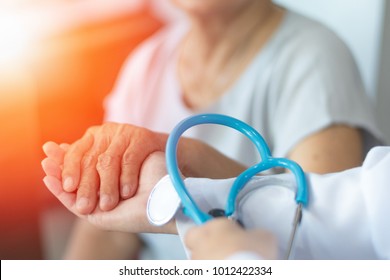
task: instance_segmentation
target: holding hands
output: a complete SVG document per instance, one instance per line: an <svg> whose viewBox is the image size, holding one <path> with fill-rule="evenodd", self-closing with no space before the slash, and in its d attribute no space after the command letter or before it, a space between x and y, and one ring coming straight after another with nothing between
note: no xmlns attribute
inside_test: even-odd
<svg viewBox="0 0 390 280"><path fill-rule="evenodd" d="M72 144L57 144L53 142L48 142L42 147L47 157L42 162L42 166L46 174L44 182L47 187L68 210L93 225L101 229L112 231L140 233L141 232L178 233L174 220L163 227L155 227L150 224L146 216L146 206L151 190L162 177L166 175L165 157L163 153L168 136L135 126L124 124L107 123L103 125L90 128L81 139ZM273 257L272 246L274 241L269 234L259 231L245 231L237 225L226 219L216 219L203 226L190 230L186 240L187 245L193 252L192 257L196 259L223 259L238 250L246 250L253 249L253 242L266 239L267 244L262 243L255 250L262 250L267 249L266 245L272 247L261 256L268 257ZM217 165L221 169L214 169L214 177L231 176L240 173L243 167L226 158L208 146L198 141L183 137L179 146L182 151L178 160L180 168L186 176L197 175L208 177L213 177L209 172L209 167L204 162L211 164L222 163ZM195 165L186 164L187 160Z"/></svg>
<svg viewBox="0 0 390 280"><path fill-rule="evenodd" d="M52 170L54 175L61 181L64 191L71 193L76 191L76 208L80 214L88 214L93 212L98 203L101 210L105 211L113 209L118 203L120 198L125 199L132 197L137 192L139 174L142 163L150 154L156 151L164 151L167 135L155 133L143 128L124 124L107 123L102 125L89 128L81 139L70 145L58 145L52 142L46 143L43 147L47 157L42 163L45 171Z"/></svg>
<svg viewBox="0 0 390 280"><path fill-rule="evenodd" d="M89 128L82 138L70 145L66 144L59 145L53 142L48 142L42 147L47 156L42 163L43 168L48 177L44 181L60 183L63 191L74 194L75 205L73 207L79 214L86 215L92 213L98 205L101 211L108 211L114 209L120 200L132 197L136 194L139 183L141 166L147 157L151 154L158 151L164 151L168 135L151 131L147 129L127 124L107 123L102 125ZM185 176L197 177L220 178L233 177L239 174L244 170L243 166L228 158L202 142L188 138L181 138L178 147L178 161L180 169Z"/></svg>
<svg viewBox="0 0 390 280"><path fill-rule="evenodd" d="M142 166L140 172L140 177L137 191L131 199L121 200L115 208L109 211L102 211L98 206L88 214L83 214L78 211L77 204L77 193L64 191L60 176L60 167L51 160L50 156L43 161L43 165L47 175L43 180L49 190L53 193L67 209L76 215L101 229L113 231L130 232L138 233L141 232L152 232L175 233L176 229L173 222L162 228L157 228L150 225L146 216L146 205L151 190L160 179L166 174L164 153L156 152L147 157ZM55 143L49 143L50 149L55 150L60 154L60 146L55 147Z"/></svg>
<svg viewBox="0 0 390 280"><path fill-rule="evenodd" d="M167 136L163 134L158 134L145 129L129 125L108 123L101 126L89 128L81 139L71 145L63 144L59 145L53 142L47 142L43 147L44 151L47 156L41 163L46 175L44 182L48 188L61 202L66 208L79 217L87 220L99 228L111 230L130 232L146 232L156 230L148 224L145 212L146 204L150 191L161 177L166 174L164 154L155 152L164 150Z"/></svg>

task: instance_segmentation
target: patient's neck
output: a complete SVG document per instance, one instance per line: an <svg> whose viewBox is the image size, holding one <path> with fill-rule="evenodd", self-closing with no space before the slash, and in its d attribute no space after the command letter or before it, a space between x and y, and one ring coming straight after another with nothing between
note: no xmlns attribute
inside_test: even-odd
<svg viewBox="0 0 390 280"><path fill-rule="evenodd" d="M239 10L229 14L214 15L208 18L196 17L191 17L191 29L186 39L188 42L187 47L191 46L194 50L193 54L205 61L209 61L211 57L212 59L218 58L222 60L230 57L243 49L243 45L250 43L258 33L268 33L273 29L273 25L269 24L276 16L280 16L280 10L271 1L250 1Z"/></svg>
<svg viewBox="0 0 390 280"><path fill-rule="evenodd" d="M284 11L268 1L254 0L234 13L227 15L221 15L208 18L191 17L191 29L181 43L179 64L177 69L183 92L183 99L189 108L196 109L206 108L216 101L227 89L231 87L276 29L283 17Z"/></svg>

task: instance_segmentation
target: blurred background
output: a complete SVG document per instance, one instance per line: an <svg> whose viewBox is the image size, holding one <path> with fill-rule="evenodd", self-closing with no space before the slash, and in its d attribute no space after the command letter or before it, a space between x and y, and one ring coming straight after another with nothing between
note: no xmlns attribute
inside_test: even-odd
<svg viewBox="0 0 390 280"><path fill-rule="evenodd" d="M73 219L43 186L40 162L43 158L41 147L43 143L49 140L60 142L72 142L80 137L89 125L101 124L103 116L103 100L112 88L123 61L139 43L169 22L180 16L170 5L168 0L0 0L0 7L0 259L60 259L62 254ZM377 117L386 138L390 144L390 112L387 108L390 102L390 4L384 0L277 0L276 2L323 22L340 35L351 49L357 61L368 93L377 107Z"/></svg>

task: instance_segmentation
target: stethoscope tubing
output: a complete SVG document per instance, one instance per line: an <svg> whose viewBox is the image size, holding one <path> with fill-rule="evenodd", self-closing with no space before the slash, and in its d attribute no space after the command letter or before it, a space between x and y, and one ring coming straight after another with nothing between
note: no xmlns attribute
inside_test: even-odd
<svg viewBox="0 0 390 280"><path fill-rule="evenodd" d="M285 158L273 158L266 142L262 136L255 129L244 122L229 116L218 114L202 114L192 116L183 120L173 129L168 138L166 146L166 160L167 170L173 184L183 204L183 213L193 219L196 224L202 224L211 219L210 215L201 211L186 189L179 170L177 160L177 148L180 137L190 128L197 125L206 124L216 124L226 126L234 129L242 133L252 141L261 156L262 161L250 167L238 176L234 182L229 194L225 212L226 216L230 216L234 213L236 205L236 199L239 192L253 176L263 171L276 167L282 167L290 170L295 175L297 182L296 203L304 206L307 205L308 197L307 185L305 175L301 167L293 161Z"/></svg>

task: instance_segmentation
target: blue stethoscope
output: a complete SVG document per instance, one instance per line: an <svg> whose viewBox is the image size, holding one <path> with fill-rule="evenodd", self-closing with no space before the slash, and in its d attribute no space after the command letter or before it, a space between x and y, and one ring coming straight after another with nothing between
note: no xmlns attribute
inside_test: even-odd
<svg viewBox="0 0 390 280"><path fill-rule="evenodd" d="M219 211L219 215L231 217L235 211L236 205L236 199L240 191L252 177L264 171L277 167L282 167L288 169L294 174L297 184L297 189L295 198L297 205L296 211L287 251L286 257L289 258L295 237L296 231L302 217L302 206L306 206L308 202L308 194L306 178L302 168L295 162L286 158L276 158L272 157L268 146L264 139L254 128L239 120L225 115L215 114L202 114L189 117L178 123L169 135L166 147L166 160L167 170L173 185L177 193L181 200L183 208L183 213L189 217L197 224L202 224L209 220L215 215L201 211L188 192L181 177L177 161L177 147L179 139L185 131L194 126L202 124L216 124L226 126L234 129L242 133L253 142L261 156L261 161L247 169L236 178L229 193L225 210Z"/></svg>

